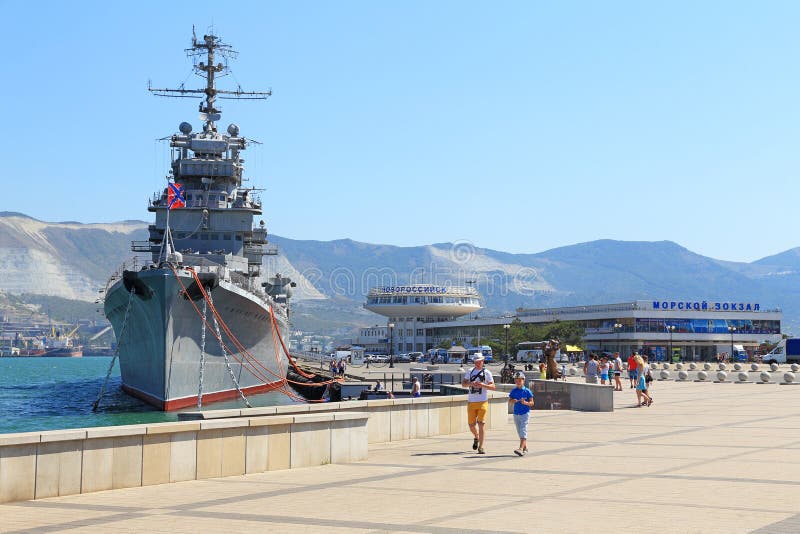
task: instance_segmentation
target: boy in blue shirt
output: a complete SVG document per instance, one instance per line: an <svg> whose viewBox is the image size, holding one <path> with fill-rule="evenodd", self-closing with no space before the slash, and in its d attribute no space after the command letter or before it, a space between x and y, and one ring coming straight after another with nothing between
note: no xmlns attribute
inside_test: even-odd
<svg viewBox="0 0 800 534"><path fill-rule="evenodd" d="M513 405L514 420L520 440L520 447L513 452L519 456L524 456L527 452L527 426L529 418L529 413L534 404L534 400L532 392L525 385L526 376L523 372L519 371L514 374L516 387L512 389L509 395L509 403Z"/></svg>

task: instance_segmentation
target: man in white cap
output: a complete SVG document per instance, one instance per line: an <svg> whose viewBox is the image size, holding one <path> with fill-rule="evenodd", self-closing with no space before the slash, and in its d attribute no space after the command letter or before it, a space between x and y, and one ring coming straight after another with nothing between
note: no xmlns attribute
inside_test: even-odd
<svg viewBox="0 0 800 534"><path fill-rule="evenodd" d="M485 434L485 421L488 408L488 390L496 390L495 384L491 372L484 368L484 357L481 353L474 357L474 367L466 372L462 381L462 387L469 387L468 400L468 426L474 437L472 450L477 450L478 454L485 454L483 446Z"/></svg>

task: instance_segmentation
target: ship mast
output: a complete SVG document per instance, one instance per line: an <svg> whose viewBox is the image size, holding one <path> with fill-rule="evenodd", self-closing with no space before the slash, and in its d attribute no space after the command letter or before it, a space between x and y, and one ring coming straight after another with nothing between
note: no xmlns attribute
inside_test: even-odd
<svg viewBox="0 0 800 534"><path fill-rule="evenodd" d="M204 35L202 41L198 40L193 29L192 46L185 50L188 57L192 57L196 74L201 77L206 79L206 87L202 89L187 89L182 84L178 89L156 88L148 86L148 90L158 96L178 98L204 98L196 95L205 95L205 100L199 105L200 119L205 121L205 130L210 131L216 131L214 123L220 119L221 110L215 107L217 96L221 99L264 100L271 96L271 91L260 92L244 91L238 84L236 90L221 90L216 88L216 78L229 74L228 60L237 58L238 54L230 45L223 43L219 37L212 34ZM223 61L217 62L217 54ZM197 61L205 56L205 61Z"/></svg>

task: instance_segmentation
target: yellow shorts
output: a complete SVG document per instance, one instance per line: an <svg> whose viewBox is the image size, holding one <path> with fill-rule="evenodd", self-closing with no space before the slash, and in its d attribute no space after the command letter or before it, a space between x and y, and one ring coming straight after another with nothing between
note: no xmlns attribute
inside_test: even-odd
<svg viewBox="0 0 800 534"><path fill-rule="evenodd" d="M485 420L488 408L488 401L482 401L480 402L468 402L468 424L472 425L476 423L476 421L480 422L484 422Z"/></svg>

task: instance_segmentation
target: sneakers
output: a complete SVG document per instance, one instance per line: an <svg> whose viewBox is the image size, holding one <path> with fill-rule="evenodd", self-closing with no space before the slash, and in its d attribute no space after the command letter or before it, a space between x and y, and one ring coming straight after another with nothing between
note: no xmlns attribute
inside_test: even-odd
<svg viewBox="0 0 800 534"><path fill-rule="evenodd" d="M473 450L477 450L479 446L479 441L476 437L473 442L472 448Z"/></svg>
<svg viewBox="0 0 800 534"><path fill-rule="evenodd" d="M486 453L485 452L483 448L481 447L479 447L477 451L477 455L478 454L482 455Z"/></svg>
<svg viewBox="0 0 800 534"><path fill-rule="evenodd" d="M523 457L524 451L521 449L515 449L513 452L517 455L521 457L522 455Z"/></svg>

